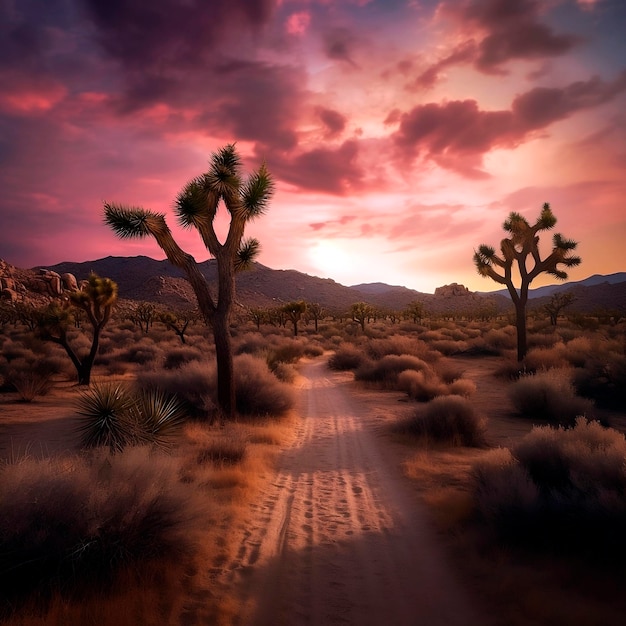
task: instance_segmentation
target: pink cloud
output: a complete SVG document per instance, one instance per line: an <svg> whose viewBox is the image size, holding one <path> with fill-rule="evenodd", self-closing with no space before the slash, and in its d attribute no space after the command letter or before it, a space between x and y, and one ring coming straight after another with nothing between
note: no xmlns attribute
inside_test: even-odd
<svg viewBox="0 0 626 626"><path fill-rule="evenodd" d="M289 34L296 35L303 34L309 27L311 16L310 12L306 11L302 11L291 14L287 20L286 25L286 29Z"/></svg>
<svg viewBox="0 0 626 626"><path fill-rule="evenodd" d="M513 101L510 110L490 111L481 110L476 100L452 101L419 105L399 116L399 128L392 137L401 152L402 158L419 156L433 160L446 169L451 169L472 177L484 175L480 170L483 156L493 148L511 148L522 143L538 131L581 110L596 107L611 100L626 89L626 72L622 72L615 81L610 82L594 77L587 81L578 81L562 88L537 87L516 97ZM398 118L398 114L394 112L387 118L392 121Z"/></svg>
<svg viewBox="0 0 626 626"><path fill-rule="evenodd" d="M459 30L459 35L467 37L460 43L455 43L451 51L423 71L409 87L431 88L440 78L441 71L449 67L471 63L479 71L486 74L506 74L505 65L514 60L541 60L565 54L582 41L578 36L555 33L553 29L540 21L542 4L536 0L466 0L462 2L443 0L436 13L437 17L451 19Z"/></svg>

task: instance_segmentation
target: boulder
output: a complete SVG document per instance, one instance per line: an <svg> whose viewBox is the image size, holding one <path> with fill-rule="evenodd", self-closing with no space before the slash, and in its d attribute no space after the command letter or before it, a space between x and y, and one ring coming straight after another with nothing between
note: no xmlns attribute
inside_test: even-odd
<svg viewBox="0 0 626 626"><path fill-rule="evenodd" d="M79 289L76 277L70 273L65 273L61 275L62 285L64 289L71 291L78 291Z"/></svg>

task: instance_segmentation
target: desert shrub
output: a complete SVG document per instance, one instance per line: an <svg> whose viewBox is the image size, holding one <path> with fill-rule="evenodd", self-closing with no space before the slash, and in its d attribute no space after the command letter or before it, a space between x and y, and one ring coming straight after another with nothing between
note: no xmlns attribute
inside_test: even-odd
<svg viewBox="0 0 626 626"><path fill-rule="evenodd" d="M9 383L14 387L22 401L27 402L33 401L36 397L46 395L50 390L52 386L51 374L35 371L20 371L22 372L10 371L8 379Z"/></svg>
<svg viewBox="0 0 626 626"><path fill-rule="evenodd" d="M533 348L529 350L524 360L525 368L527 372L535 372L540 370L557 369L566 367L569 365L568 361L564 358L562 353L558 346L549 348Z"/></svg>
<svg viewBox="0 0 626 626"><path fill-rule="evenodd" d="M237 412L241 415L248 416L281 416L293 407L295 400L293 389L288 385L278 380L269 370L265 362L250 355L239 355L234 362Z"/></svg>
<svg viewBox="0 0 626 626"><path fill-rule="evenodd" d="M573 375L573 383L577 393L585 397L592 399L600 406L611 408L619 408L626 405L626 355L612 354L600 359L594 355L589 357L586 362L584 368L575 368Z"/></svg>
<svg viewBox="0 0 626 626"><path fill-rule="evenodd" d="M594 555L600 550L614 558L616 552L623 555L626 550L626 537L622 531L626 520L626 442L623 434L578 417L573 428L536 427L511 450L492 453L474 468L474 492L478 509L500 534L513 541L535 547L565 549L569 555L576 554Z"/></svg>
<svg viewBox="0 0 626 626"><path fill-rule="evenodd" d="M133 448L120 455L111 456L101 451L89 456L38 460L28 459L0 467L0 585L4 601L0 607L6 614L18 607L22 601L39 598L43 603L54 592L74 597L97 591L111 582L118 573L131 567L138 572L150 562L158 560L161 567L192 556L204 516L202 501L193 490L177 481L177 469L172 458L152 454L145 448Z"/></svg>
<svg viewBox="0 0 626 626"><path fill-rule="evenodd" d="M599 342L593 341L588 337L577 337L560 347L563 357L572 365L576 367L583 367L589 355L599 352Z"/></svg>
<svg viewBox="0 0 626 626"><path fill-rule="evenodd" d="M464 372L463 368L452 360L443 359L434 364L434 370L443 382L447 384L451 383L461 378Z"/></svg>
<svg viewBox="0 0 626 626"><path fill-rule="evenodd" d="M485 420L479 417L471 403L466 399L459 396L451 395L444 397L437 397L422 408L417 410L401 425L401 429L427 442L445 443L454 446L467 446L480 447L485 445L485 436L486 424Z"/></svg>
<svg viewBox="0 0 626 626"><path fill-rule="evenodd" d="M298 374L296 369L293 364L282 363L278 362L272 371L275 377L279 380L286 383L293 383L296 379Z"/></svg>
<svg viewBox="0 0 626 626"><path fill-rule="evenodd" d="M448 386L448 393L452 395L456 395L466 397L466 398L472 396L476 391L476 386L474 382L470 380L466 379L459 379L451 382Z"/></svg>
<svg viewBox="0 0 626 626"><path fill-rule="evenodd" d="M411 399L422 402L426 402L438 396L442 396L447 394L447 387L435 374L431 369L427 368L419 371L413 369L400 372L397 378L397 386L398 390L405 392Z"/></svg>
<svg viewBox="0 0 626 626"><path fill-rule="evenodd" d="M161 351L151 338L143 337L138 341L134 342L120 353L118 357L125 361L144 365L158 360L161 355Z"/></svg>
<svg viewBox="0 0 626 626"><path fill-rule="evenodd" d="M342 343L328 361L328 365L331 369L339 371L354 370L360 367L367 359L363 351L357 348L352 344L346 343Z"/></svg>
<svg viewBox="0 0 626 626"><path fill-rule="evenodd" d="M317 343L311 342L307 342L304 347L304 355L308 357L315 357L320 356L324 354L324 348Z"/></svg>
<svg viewBox="0 0 626 626"><path fill-rule="evenodd" d="M514 326L507 326L501 329L489 329L483 336L485 344L489 349L500 351L507 350L512 350L516 348L516 332Z"/></svg>
<svg viewBox="0 0 626 626"><path fill-rule="evenodd" d="M430 369L427 363L418 357L405 354L401 355L389 354L379 360L363 363L355 372L355 380L380 383L395 383L400 372L410 369L420 371L427 368Z"/></svg>
<svg viewBox="0 0 626 626"><path fill-rule="evenodd" d="M174 369L179 367L183 364L193 361L199 361L204 358L203 354L198 348L184 346L170 349L165 356L164 365L165 369Z"/></svg>
<svg viewBox="0 0 626 626"><path fill-rule="evenodd" d="M572 424L577 416L591 414L594 405L588 400L577 396L565 370L550 370L550 371L524 375L511 386L509 393L510 398L514 406L522 416L559 424Z"/></svg>
<svg viewBox="0 0 626 626"><path fill-rule="evenodd" d="M112 452L120 452L128 445L151 444L164 448L169 446L171 436L177 432L186 417L183 407L174 396L170 396L158 389L142 390L135 394L120 384L105 383L93 385L81 394L77 406L80 417L79 428L83 447L90 448L105 446Z"/></svg>
<svg viewBox="0 0 626 626"><path fill-rule="evenodd" d="M390 337L382 339L375 339L368 342L365 347L367 354L373 359L379 360L388 355L408 355L418 357L424 360L433 361L440 357L437 353L430 349L428 345L419 339L410 338L399 335L394 335Z"/></svg>
<svg viewBox="0 0 626 626"><path fill-rule="evenodd" d="M460 341L448 339L444 339L430 342L431 348L442 354L448 356L463 353L467 351L470 345L465 341Z"/></svg>
<svg viewBox="0 0 626 626"><path fill-rule="evenodd" d="M295 339L284 339L273 345L269 350L266 358L269 368L272 369L279 363L292 363L297 361L304 355L305 351L303 343Z"/></svg>
<svg viewBox="0 0 626 626"><path fill-rule="evenodd" d="M190 414L198 416L207 416L207 401L215 385L215 365L206 361L192 361L182 364L179 368L171 370L157 369L143 369L137 373L137 386L142 389L160 389L169 394L175 395L183 402L185 407Z"/></svg>
<svg viewBox="0 0 626 626"><path fill-rule="evenodd" d="M257 354L266 350L268 346L267 340L259 333L246 333L242 338L238 340L235 349L235 354Z"/></svg>

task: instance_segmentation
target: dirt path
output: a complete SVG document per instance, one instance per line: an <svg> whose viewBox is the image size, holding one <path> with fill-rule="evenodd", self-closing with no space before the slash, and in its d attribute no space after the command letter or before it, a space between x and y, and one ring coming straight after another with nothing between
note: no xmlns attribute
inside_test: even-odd
<svg viewBox="0 0 626 626"><path fill-rule="evenodd" d="M237 557L220 572L239 588L242 608L239 625L394 625L454 626L479 624L464 593L449 569L425 514L400 473L397 460L389 457L392 449L377 433L381 423L369 404L351 391L346 375L329 372L323 360L303 364L299 409L300 418L296 441L282 456L279 470L246 524Z"/></svg>

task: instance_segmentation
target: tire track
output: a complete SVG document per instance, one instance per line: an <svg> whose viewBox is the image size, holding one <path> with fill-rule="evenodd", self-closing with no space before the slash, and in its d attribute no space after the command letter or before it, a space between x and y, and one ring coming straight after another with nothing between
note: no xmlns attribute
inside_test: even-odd
<svg viewBox="0 0 626 626"><path fill-rule="evenodd" d="M303 365L299 407L300 418L294 443L282 454L279 471L252 512L236 557L221 568L218 578L238 588L241 608L238 624L309 626L359 625L428 626L467 626L479 624L467 598L449 570L424 511L407 488L393 458L388 458L385 443L376 433L378 427L371 407L359 402L341 382L343 376L327 372L324 361L318 360Z"/></svg>

